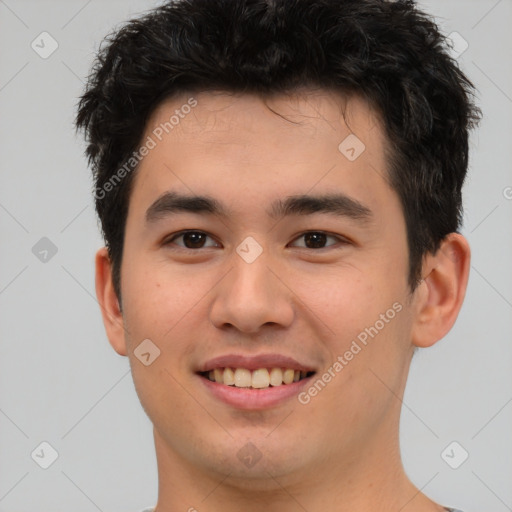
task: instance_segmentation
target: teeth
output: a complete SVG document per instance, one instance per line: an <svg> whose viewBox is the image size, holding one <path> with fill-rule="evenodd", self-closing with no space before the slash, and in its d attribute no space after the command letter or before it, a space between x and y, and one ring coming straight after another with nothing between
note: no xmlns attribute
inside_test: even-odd
<svg viewBox="0 0 512 512"><path fill-rule="evenodd" d="M235 383L234 373L232 369L228 368L225 368L223 374L223 383L226 385L234 385Z"/></svg>
<svg viewBox="0 0 512 512"><path fill-rule="evenodd" d="M215 382L220 383L224 383L224 373L222 369L218 368L217 368L215 369L214 370L214 378ZM210 379L211 381L211 376Z"/></svg>
<svg viewBox="0 0 512 512"><path fill-rule="evenodd" d="M270 377L269 373L267 369L264 368L253 371L252 376L252 388L265 388L269 387L270 383Z"/></svg>
<svg viewBox="0 0 512 512"><path fill-rule="evenodd" d="M279 368L272 368L270 372L270 385L274 386L278 386L282 385L283 381L283 373L281 369Z"/></svg>
<svg viewBox="0 0 512 512"><path fill-rule="evenodd" d="M295 373L293 369L285 369L283 373L283 380L284 384L290 384L293 382Z"/></svg>
<svg viewBox="0 0 512 512"><path fill-rule="evenodd" d="M250 370L237 368L234 373L234 383L236 387L251 387L252 380L251 378L251 374Z"/></svg>
<svg viewBox="0 0 512 512"><path fill-rule="evenodd" d="M307 372L288 368L262 368L252 371L242 368L216 368L207 373L209 380L221 384L243 388L265 389L270 386L275 387L293 383L307 377Z"/></svg>

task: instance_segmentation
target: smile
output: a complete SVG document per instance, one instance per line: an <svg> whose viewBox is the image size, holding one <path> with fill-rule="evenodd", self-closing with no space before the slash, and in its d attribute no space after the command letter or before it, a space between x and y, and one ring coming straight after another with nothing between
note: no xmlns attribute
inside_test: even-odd
<svg viewBox="0 0 512 512"><path fill-rule="evenodd" d="M314 374L314 372L301 371L290 368L260 368L252 371L245 368L217 368L203 372L199 372L201 376L211 381L228 386L241 388L264 389L271 387L276 387L284 385L288 385L306 378Z"/></svg>

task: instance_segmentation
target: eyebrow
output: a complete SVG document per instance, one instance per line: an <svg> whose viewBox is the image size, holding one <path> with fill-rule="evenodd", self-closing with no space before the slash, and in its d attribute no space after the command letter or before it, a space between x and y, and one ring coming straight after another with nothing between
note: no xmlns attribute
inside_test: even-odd
<svg viewBox="0 0 512 512"><path fill-rule="evenodd" d="M275 220L294 215L309 215L319 213L330 214L355 220L363 224L373 219L373 212L361 202L344 194L336 193L337 194L309 195L301 195L289 196L285 200L279 199L273 202L266 212L269 217ZM209 196L185 195L170 191L163 194L148 208L145 215L147 225L161 219L177 213L190 213L212 215L228 219L230 212L217 200Z"/></svg>

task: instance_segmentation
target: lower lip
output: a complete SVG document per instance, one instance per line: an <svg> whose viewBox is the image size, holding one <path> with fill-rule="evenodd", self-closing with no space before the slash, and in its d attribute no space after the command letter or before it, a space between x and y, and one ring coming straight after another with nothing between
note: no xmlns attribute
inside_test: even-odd
<svg viewBox="0 0 512 512"><path fill-rule="evenodd" d="M244 388L240 388L233 386L229 386L212 381L199 375L197 376L210 392L217 398L227 404L240 409L253 410L261 410L277 406L289 399L298 395L302 387L306 385L314 375L312 375L299 381L279 386L260 389Z"/></svg>

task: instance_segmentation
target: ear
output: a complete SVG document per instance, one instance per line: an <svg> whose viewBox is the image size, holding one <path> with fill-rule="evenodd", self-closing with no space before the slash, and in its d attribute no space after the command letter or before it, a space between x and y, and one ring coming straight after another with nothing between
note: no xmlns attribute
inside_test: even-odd
<svg viewBox="0 0 512 512"><path fill-rule="evenodd" d="M461 235L457 233L450 233L443 241L438 251L434 254L428 254L424 259L422 269L422 281L415 292L417 309L412 331L412 340L414 345L418 347L430 347L447 334L454 324L462 305L466 291L470 265L470 249L467 240Z"/></svg>
<svg viewBox="0 0 512 512"><path fill-rule="evenodd" d="M114 290L112 278L112 268L107 249L104 247L97 251L95 260L96 272L96 293L101 309L104 324L109 342L117 353L124 356L127 356L124 322L118 299Z"/></svg>

